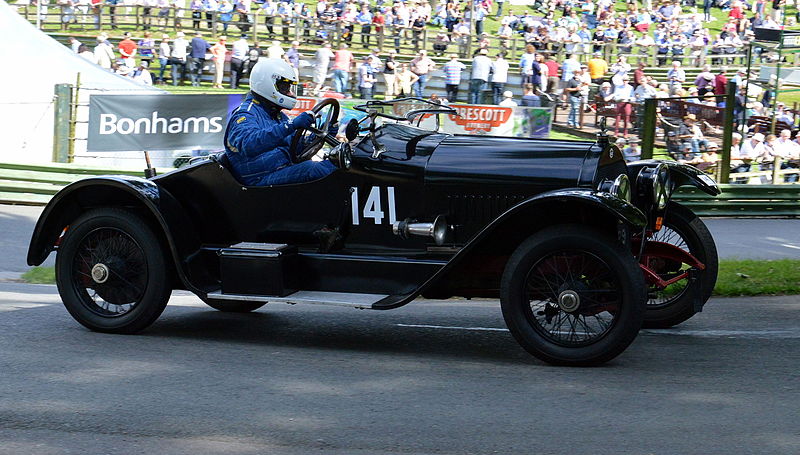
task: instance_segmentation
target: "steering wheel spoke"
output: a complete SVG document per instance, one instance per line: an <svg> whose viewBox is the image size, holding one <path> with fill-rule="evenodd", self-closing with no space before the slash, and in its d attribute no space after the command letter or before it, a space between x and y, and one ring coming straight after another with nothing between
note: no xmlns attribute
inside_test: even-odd
<svg viewBox="0 0 800 455"><path fill-rule="evenodd" d="M328 135L327 132L330 126L338 120L339 112L339 104L337 100L332 98L321 100L311 111L316 120L315 125L300 129L295 132L290 145L290 154L293 158L295 163L299 163L310 159L325 143ZM321 118L321 125L319 121Z"/></svg>

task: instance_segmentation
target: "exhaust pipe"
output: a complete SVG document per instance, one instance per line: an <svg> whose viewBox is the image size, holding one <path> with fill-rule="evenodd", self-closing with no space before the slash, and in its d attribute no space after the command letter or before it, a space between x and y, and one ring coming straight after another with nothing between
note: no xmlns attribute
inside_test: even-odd
<svg viewBox="0 0 800 455"><path fill-rule="evenodd" d="M414 220L408 219L396 222L392 225L393 233L403 238L407 238L411 235L431 237L437 246L441 246L445 241L448 230L448 226L444 216L440 215L431 223L417 222Z"/></svg>

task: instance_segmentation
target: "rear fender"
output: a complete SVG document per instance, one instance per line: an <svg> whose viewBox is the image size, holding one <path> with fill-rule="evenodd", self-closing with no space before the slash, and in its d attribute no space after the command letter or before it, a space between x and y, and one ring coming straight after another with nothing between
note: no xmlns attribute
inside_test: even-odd
<svg viewBox="0 0 800 455"><path fill-rule="evenodd" d="M447 296L451 288L462 288L470 282L482 282L485 278L498 284L508 258L522 241L543 227L559 224L576 223L595 226L609 234L612 238L617 236L619 225L625 226L632 231L639 231L645 227L647 221L645 215L637 208L628 202L605 193L596 192L590 189L575 188L558 190L543 193L525 200L506 211L481 231L453 256L449 262L412 294L387 298L376 307L388 309L401 306L423 293L428 297ZM492 296L492 291L484 295L477 287L475 296Z"/></svg>
<svg viewBox="0 0 800 455"><path fill-rule="evenodd" d="M27 256L27 263L32 266L40 265L55 248L60 236L73 220L88 210L100 207L119 207L138 211L149 222L171 256L178 276L186 288L195 291L188 281L185 272L180 266L180 258L195 250L199 244L192 232L179 231L181 227L191 226L180 204L166 191L149 180L128 176L101 176L82 180L69 185L56 194L44 209L33 232Z"/></svg>
<svg viewBox="0 0 800 455"><path fill-rule="evenodd" d="M668 167L672 184L671 191L682 186L694 186L712 196L716 196L722 193L714 179L695 167L673 161L665 160L644 160L628 163L628 175L632 183L636 182L636 178L643 167L664 164Z"/></svg>

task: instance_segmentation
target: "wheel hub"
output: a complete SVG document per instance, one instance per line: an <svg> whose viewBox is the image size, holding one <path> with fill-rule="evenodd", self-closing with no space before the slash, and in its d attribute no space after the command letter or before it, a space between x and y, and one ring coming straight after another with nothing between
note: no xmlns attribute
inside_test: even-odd
<svg viewBox="0 0 800 455"><path fill-rule="evenodd" d="M558 300L558 304L561 310L567 312L574 312L579 308L580 304L580 298L577 292L570 290L565 290L559 294Z"/></svg>
<svg viewBox="0 0 800 455"><path fill-rule="evenodd" d="M97 283L100 284L104 283L108 280L110 273L109 269L106 265L101 263L97 263L92 267L91 272L92 279Z"/></svg>

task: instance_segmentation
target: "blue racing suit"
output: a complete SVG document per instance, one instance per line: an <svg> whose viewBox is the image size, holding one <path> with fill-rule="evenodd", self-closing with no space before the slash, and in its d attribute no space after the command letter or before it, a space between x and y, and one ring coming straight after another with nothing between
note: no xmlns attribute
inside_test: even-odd
<svg viewBox="0 0 800 455"><path fill-rule="evenodd" d="M277 111L271 113L249 93L240 106L232 112L226 129L224 141L225 152L232 166L231 172L238 181L247 186L261 186L290 183L299 183L318 179L328 175L335 170L335 166L328 161L309 161L293 164L289 149L292 137L296 128L284 113Z"/></svg>

